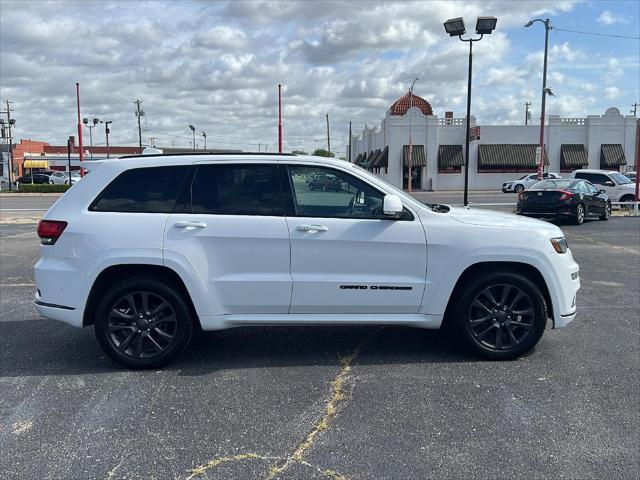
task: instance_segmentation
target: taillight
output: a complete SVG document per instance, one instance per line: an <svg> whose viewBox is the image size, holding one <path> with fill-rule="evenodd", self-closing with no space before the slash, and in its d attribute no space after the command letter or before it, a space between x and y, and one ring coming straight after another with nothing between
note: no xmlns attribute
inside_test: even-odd
<svg viewBox="0 0 640 480"><path fill-rule="evenodd" d="M571 198L575 195L573 193L566 191L565 191L560 192L562 193L559 199L560 200L566 200Z"/></svg>
<svg viewBox="0 0 640 480"><path fill-rule="evenodd" d="M67 226L67 222L63 221L45 220L39 220L38 226L37 233L41 240L41 244L46 245L53 245L61 235Z"/></svg>

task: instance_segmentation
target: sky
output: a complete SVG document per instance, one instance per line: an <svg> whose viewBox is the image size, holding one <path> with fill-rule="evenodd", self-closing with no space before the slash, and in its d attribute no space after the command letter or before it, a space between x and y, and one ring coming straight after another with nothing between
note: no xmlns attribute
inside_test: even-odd
<svg viewBox="0 0 640 480"><path fill-rule="evenodd" d="M142 100L143 145L154 136L156 146L188 147L192 137L188 125L196 126L198 148L203 146L201 131L207 133L207 148L277 151L277 84L283 84L283 127L284 151L326 148L326 113L330 120L331 150L345 156L350 120L356 134L367 124L379 124L392 103L408 91L412 79L419 77L413 92L429 101L436 116L452 109L456 118L465 116L469 45L445 34L443 21L462 16L471 35L477 16L496 16L497 29L474 44L472 112L480 124L524 124L525 102L530 101L533 121L537 124L540 113L544 35L544 25L522 26L531 18L549 18L554 28L549 35L548 84L555 96L547 98L547 113L567 117L603 114L610 105L629 115L633 103L640 100L640 1L521 0L517 1L424 1L380 2L355 0L339 1L169 1L0 1L0 98L10 100L16 122L15 137L63 144L77 129L75 82L81 83L81 116L111 121L111 145L137 145L137 123L134 100ZM94 145L105 145L103 124L94 131ZM565 30L631 37L623 38L582 34Z"/></svg>

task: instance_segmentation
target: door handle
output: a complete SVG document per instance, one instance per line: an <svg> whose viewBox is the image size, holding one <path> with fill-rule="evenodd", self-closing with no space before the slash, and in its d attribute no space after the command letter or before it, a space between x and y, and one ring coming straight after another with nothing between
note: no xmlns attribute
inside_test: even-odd
<svg viewBox="0 0 640 480"><path fill-rule="evenodd" d="M193 227L200 228L204 228L208 225L206 223L197 221L179 221L174 224L175 227L180 228L186 228Z"/></svg>
<svg viewBox="0 0 640 480"><path fill-rule="evenodd" d="M303 231L328 231L328 227L321 225L299 225L296 230Z"/></svg>

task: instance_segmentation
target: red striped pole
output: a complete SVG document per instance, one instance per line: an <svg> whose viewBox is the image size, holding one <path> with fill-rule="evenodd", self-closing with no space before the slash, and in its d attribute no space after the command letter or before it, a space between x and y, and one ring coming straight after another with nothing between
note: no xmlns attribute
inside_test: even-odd
<svg viewBox="0 0 640 480"><path fill-rule="evenodd" d="M80 111L80 101L79 84L80 83L76 82L77 105L78 127L79 154L80 164L81 165L80 172L81 177L84 176L84 168L82 167L83 157L82 127ZM71 175L71 172L68 174Z"/></svg>

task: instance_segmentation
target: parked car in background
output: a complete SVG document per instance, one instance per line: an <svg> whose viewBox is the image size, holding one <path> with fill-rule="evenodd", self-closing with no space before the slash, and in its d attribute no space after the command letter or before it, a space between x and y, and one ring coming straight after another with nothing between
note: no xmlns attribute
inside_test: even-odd
<svg viewBox="0 0 640 480"><path fill-rule="evenodd" d="M55 171L51 176L49 180L49 184L65 184L63 185L69 184L69 176L68 172L60 171ZM71 171L71 178L72 184L80 181L82 177L80 175L78 171Z"/></svg>
<svg viewBox="0 0 640 480"><path fill-rule="evenodd" d="M339 192L342 188L340 181L333 175L321 174L323 175L316 175L309 183L309 190L335 191Z"/></svg>
<svg viewBox="0 0 640 480"><path fill-rule="evenodd" d="M582 224L586 218L598 218L602 220L608 220L611 215L611 203L604 189L599 190L588 181L577 179L548 179L535 184L525 191L519 193L516 211L521 215L537 217L559 217L570 218L577 224Z"/></svg>
<svg viewBox="0 0 640 480"><path fill-rule="evenodd" d="M437 329L444 325L472 352L494 360L516 359L535 347L551 318L555 329L566 325L576 317L576 297L580 284L579 271L560 228L545 222L497 212L424 204L351 163L336 159L290 155L214 154L208 155L133 156L108 162L84 179L81 188L72 188L47 211L38 227L41 257L35 267L35 306L41 315L79 327L92 326L103 350L114 360L131 368L158 368L185 349L195 329L214 330L251 325L388 324ZM345 186L340 192L309 192L304 177L331 178Z"/></svg>
<svg viewBox="0 0 640 480"><path fill-rule="evenodd" d="M537 172L523 176L517 180L512 181L503 183L502 188L502 193L519 193L523 191L539 181ZM561 174L545 172L543 175L543 179L561 178Z"/></svg>
<svg viewBox="0 0 640 480"><path fill-rule="evenodd" d="M20 177L16 180L15 184L19 187L20 184L50 184L50 178L53 173L54 172L48 171L41 172L37 172L32 174L27 174Z"/></svg>
<svg viewBox="0 0 640 480"><path fill-rule="evenodd" d="M637 174L637 172L635 171L628 171L623 174L633 182L635 182Z"/></svg>
<svg viewBox="0 0 640 480"><path fill-rule="evenodd" d="M611 202L631 202L635 201L635 184L626 176L620 172L603 170L591 170L584 169L573 171L570 176L572 178L584 179L589 181L599 189L603 189L609 197Z"/></svg>

